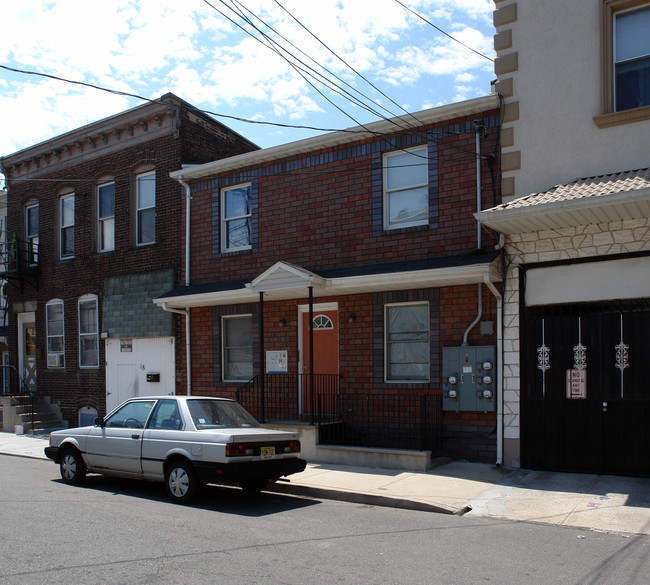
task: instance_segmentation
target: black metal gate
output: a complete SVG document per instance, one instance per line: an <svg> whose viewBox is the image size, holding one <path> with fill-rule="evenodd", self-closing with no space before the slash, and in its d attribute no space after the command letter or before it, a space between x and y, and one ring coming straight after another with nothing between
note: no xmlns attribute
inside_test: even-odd
<svg viewBox="0 0 650 585"><path fill-rule="evenodd" d="M523 326L522 367L522 465L527 468L623 475L650 476L650 310L650 301L637 301L531 308L525 309Z"/></svg>

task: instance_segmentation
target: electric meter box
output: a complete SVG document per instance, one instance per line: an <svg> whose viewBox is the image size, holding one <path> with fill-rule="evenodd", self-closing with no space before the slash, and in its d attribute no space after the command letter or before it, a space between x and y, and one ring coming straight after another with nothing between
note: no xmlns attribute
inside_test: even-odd
<svg viewBox="0 0 650 585"><path fill-rule="evenodd" d="M463 346L443 348L442 374L443 410L458 411L494 411L496 407L496 352L494 346Z"/></svg>

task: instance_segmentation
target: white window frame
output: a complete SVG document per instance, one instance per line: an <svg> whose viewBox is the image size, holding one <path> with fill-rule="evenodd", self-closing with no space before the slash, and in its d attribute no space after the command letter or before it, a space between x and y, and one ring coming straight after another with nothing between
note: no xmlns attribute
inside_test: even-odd
<svg viewBox="0 0 650 585"><path fill-rule="evenodd" d="M400 229L419 226L428 225L429 221L429 212L428 189L429 181L428 174L428 149L427 145L420 145L420 146L384 153L383 158L383 178L382 183L383 187L383 222L385 230L389 230ZM390 216L390 197L394 195L421 188L427 188L427 213L424 219L407 222L391 223ZM389 173L390 169L388 163L389 159L396 156L406 154L413 154L417 156L417 160L425 167L425 182L416 182L393 189L389 189Z"/></svg>
<svg viewBox="0 0 650 585"><path fill-rule="evenodd" d="M386 383L422 384L430 382L431 352L430 304L428 301L420 302L392 303L384 305L384 379ZM389 309L396 307L426 307L427 316L426 317L426 331L427 335L426 342L427 348L426 377L411 377L409 378L399 377L392 378L390 374L391 369L390 354L391 345L399 342L389 340L390 333L389 328ZM414 339L412 340L401 340L400 343L421 343L421 340Z"/></svg>
<svg viewBox="0 0 650 585"><path fill-rule="evenodd" d="M156 188L155 184L156 180L156 175L155 171L148 171L137 174L135 178L136 190L135 199L136 212L135 216L136 246L145 246L154 244L156 240ZM141 216L145 213L153 211L154 220L154 232L153 239L145 241L142 241L142 235L140 227L141 221L140 222ZM153 205L141 205L140 201L141 189L140 190L141 181L151 180L153 178L154 184L154 189L153 193L154 199Z"/></svg>
<svg viewBox="0 0 650 585"><path fill-rule="evenodd" d="M114 251L115 247L115 182L108 182L98 185L97 190L97 248L100 253ZM113 214L102 216L102 207L101 202L102 192L109 187L112 187L113 197ZM106 245L104 236L105 234L105 229L109 225L111 226L112 238L112 245Z"/></svg>
<svg viewBox="0 0 650 585"><path fill-rule="evenodd" d="M232 315L222 316L221 324L222 370L222 378L223 382L245 382L254 376L252 374L254 363L253 357L252 332L252 314L240 314L236 315ZM229 350L238 348L250 348L251 360L251 374L250 378L243 377L241 378L229 378L225 375L229 369L228 366L227 357ZM231 347L226 345L227 323L244 318L250 319L251 327L251 346L245 346Z"/></svg>
<svg viewBox="0 0 650 585"><path fill-rule="evenodd" d="M221 188L221 195L220 203L221 215L221 248L223 252L231 252L251 249L252 231L252 227L251 223L252 217L252 183L248 182ZM229 191L237 190L248 187L250 195L249 203L251 207L248 214L230 217L226 217L226 196ZM228 231L227 227L229 222L238 221L247 220L248 230L248 234L249 244L242 246L230 246L228 240Z"/></svg>
<svg viewBox="0 0 650 585"><path fill-rule="evenodd" d="M47 344L46 348L47 354L47 369L58 369L65 368L65 317L64 302L60 299L51 299L46 305L46 322ZM61 333L52 333L51 328L50 309L56 306L60 306L61 310ZM61 338L62 349L59 351L51 351L50 339Z"/></svg>
<svg viewBox="0 0 650 585"><path fill-rule="evenodd" d="M28 265L33 266L38 264L39 230L40 215L39 211L39 204L32 204L25 207L25 228L27 247ZM37 212L36 226L30 225L30 210L34 210L35 208ZM14 252L18 253L18 249ZM32 230L35 226L35 231Z"/></svg>
<svg viewBox="0 0 650 585"><path fill-rule="evenodd" d="M69 193L61 196L59 199L59 254L60 259L69 259L74 258L75 212L75 193ZM66 234L68 230L72 230L73 239L72 250L70 251L64 249L66 238ZM71 221L66 222L64 210L66 203L72 200L72 216Z"/></svg>
<svg viewBox="0 0 650 585"><path fill-rule="evenodd" d="M99 368L99 325L98 323L99 317L98 313L99 309L97 295L84 295L78 299L78 318L79 350L79 367L85 369L95 369ZM93 303L95 312L94 331L82 331L82 327L84 323L82 316L82 305ZM96 358L96 363L88 364L84 364L84 341L95 338Z"/></svg>

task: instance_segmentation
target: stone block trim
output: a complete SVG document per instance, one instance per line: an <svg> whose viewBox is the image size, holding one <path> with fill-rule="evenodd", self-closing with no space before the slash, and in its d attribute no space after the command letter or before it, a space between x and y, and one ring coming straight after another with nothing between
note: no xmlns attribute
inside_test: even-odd
<svg viewBox="0 0 650 585"><path fill-rule="evenodd" d="M501 6L497 6L493 14L493 23L496 28L508 24L515 22L517 19L517 4L516 2L509 5Z"/></svg>
<svg viewBox="0 0 650 585"><path fill-rule="evenodd" d="M593 224L531 233L515 234L508 237L505 249L513 261L508 272L504 297L504 356L503 361L504 415L504 437L510 439L520 439L520 338L520 265L552 261L571 260L629 253L650 251L650 219L640 219L598 224Z"/></svg>

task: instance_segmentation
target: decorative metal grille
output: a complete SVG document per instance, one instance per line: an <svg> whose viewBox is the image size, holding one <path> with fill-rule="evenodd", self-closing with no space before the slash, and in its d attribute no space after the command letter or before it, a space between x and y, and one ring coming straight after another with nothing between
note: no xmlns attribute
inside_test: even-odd
<svg viewBox="0 0 650 585"><path fill-rule="evenodd" d="M577 345L573 347L574 355L574 364L573 369L580 370L586 370L587 366L586 359L587 347L582 344L581 339L581 318L578 318L578 331L579 341Z"/></svg>
<svg viewBox="0 0 650 585"><path fill-rule="evenodd" d="M542 318L542 345L537 348L537 352L538 360L537 367L542 373L542 396L545 397L545 381L546 371L550 369L550 348L545 345L545 320Z"/></svg>

